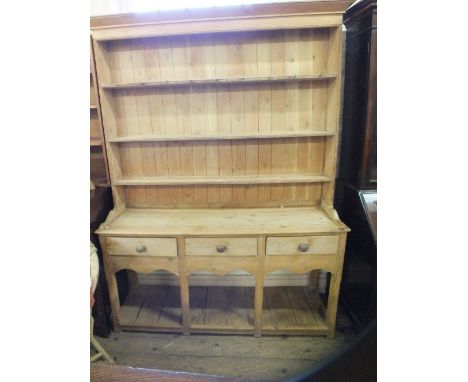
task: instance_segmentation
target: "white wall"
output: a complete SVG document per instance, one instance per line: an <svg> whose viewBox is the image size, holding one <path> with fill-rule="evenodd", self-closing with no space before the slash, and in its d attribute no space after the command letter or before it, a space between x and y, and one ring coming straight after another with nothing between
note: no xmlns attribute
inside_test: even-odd
<svg viewBox="0 0 468 382"><path fill-rule="evenodd" d="M308 1L306 0L90 0L90 16L97 16L122 13L128 13L150 11L154 11L162 9L171 9L195 7L206 7L236 5L242 4L263 3L285 2L298 1Z"/></svg>
<svg viewBox="0 0 468 382"><path fill-rule="evenodd" d="M90 0L90 16L96 16L113 14L120 13L127 13L132 12L132 6L133 0Z"/></svg>
<svg viewBox="0 0 468 382"><path fill-rule="evenodd" d="M129 13L147 11L155 11L161 9L190 8L189 7L204 7L235 5L241 4L264 3L284 2L285 3L295 1L309 1L307 0L90 0L90 16L97 16L122 13ZM360 1L362 0L357 0L353 5Z"/></svg>

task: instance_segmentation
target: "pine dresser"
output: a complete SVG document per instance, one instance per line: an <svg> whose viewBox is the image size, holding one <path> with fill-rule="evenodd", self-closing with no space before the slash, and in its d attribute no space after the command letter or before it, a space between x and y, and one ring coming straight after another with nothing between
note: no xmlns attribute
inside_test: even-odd
<svg viewBox="0 0 468 382"><path fill-rule="evenodd" d="M266 4L221 8L170 11L91 18L91 23L108 166L115 207L97 231L100 238L115 330L167 331L184 333L234 333L260 335L334 335L346 237L349 230L339 219L333 207L339 128L342 58L342 16L352 1L312 1L282 4ZM265 287L265 276L281 270L302 274L321 269L330 275L325 297L319 294L312 278L309 287ZM133 283L126 297L119 296L115 273L123 270L143 273L164 270L178 276L178 286L150 286ZM190 275L200 270L220 275L243 270L254 276L254 287L211 286L203 287L190 285Z"/></svg>

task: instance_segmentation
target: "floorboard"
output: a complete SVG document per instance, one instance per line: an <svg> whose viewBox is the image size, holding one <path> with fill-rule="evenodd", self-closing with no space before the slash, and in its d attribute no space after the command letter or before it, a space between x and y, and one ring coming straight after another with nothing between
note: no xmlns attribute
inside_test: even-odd
<svg viewBox="0 0 468 382"><path fill-rule="evenodd" d="M283 381L301 373L323 362L328 358L332 356L355 338L350 322L346 316L339 316L337 336L334 340L321 337L299 336L282 336L255 338L251 336L219 335L210 335L194 334L187 336L176 334L127 332L113 333L108 339L98 339L119 365L195 373L203 373L234 378L247 381Z"/></svg>

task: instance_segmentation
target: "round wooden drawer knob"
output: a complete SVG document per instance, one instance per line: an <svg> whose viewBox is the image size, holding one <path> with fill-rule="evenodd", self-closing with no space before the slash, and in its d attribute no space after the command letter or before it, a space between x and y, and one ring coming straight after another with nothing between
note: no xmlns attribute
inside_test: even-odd
<svg viewBox="0 0 468 382"><path fill-rule="evenodd" d="M227 249L225 245L221 244L216 247L218 253L222 253L225 252L226 248Z"/></svg>
<svg viewBox="0 0 468 382"><path fill-rule="evenodd" d="M142 253L146 251L146 247L143 245L139 245L136 248L136 250L138 253Z"/></svg>
<svg viewBox="0 0 468 382"><path fill-rule="evenodd" d="M304 243L300 243L298 247L299 251L303 252L307 252L309 250L310 246L311 245Z"/></svg>

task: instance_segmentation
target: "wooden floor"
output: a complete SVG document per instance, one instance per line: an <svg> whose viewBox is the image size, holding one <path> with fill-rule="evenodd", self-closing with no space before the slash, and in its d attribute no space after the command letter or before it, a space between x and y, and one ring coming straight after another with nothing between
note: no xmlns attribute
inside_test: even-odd
<svg viewBox="0 0 468 382"><path fill-rule="evenodd" d="M190 291L190 320L191 332L227 331L238 330L244 333L253 333L254 321L254 287L215 287L191 286ZM326 332L323 306L319 296L306 287L293 287L266 287L264 293L263 328L266 333L272 333L278 330L288 332L314 330ZM177 286L157 286L141 285L132 289L122 305L121 310L121 325L123 329L143 329L150 330L156 327L171 331L180 331L181 321L180 292Z"/></svg>
<svg viewBox="0 0 468 382"><path fill-rule="evenodd" d="M180 334L131 332L112 333L108 339L98 338L99 341L115 360L117 364L134 367L225 376L246 381L283 381L291 378L321 364L341 350L355 338L347 317L339 314L337 322L337 334L335 339L328 339L324 337L298 336L265 336L261 338L250 336L194 334L186 337Z"/></svg>

